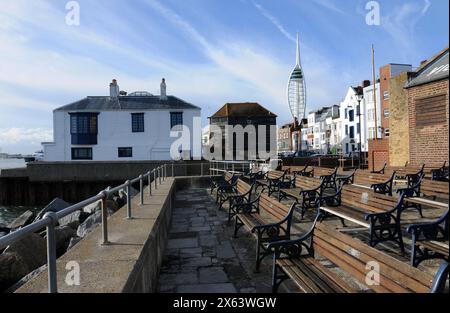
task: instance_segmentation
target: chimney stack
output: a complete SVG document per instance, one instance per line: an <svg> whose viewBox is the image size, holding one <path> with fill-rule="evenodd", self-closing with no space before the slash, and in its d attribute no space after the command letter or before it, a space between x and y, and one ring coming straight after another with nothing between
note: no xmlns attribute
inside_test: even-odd
<svg viewBox="0 0 450 313"><path fill-rule="evenodd" d="M110 82L110 97L113 98L117 98L119 95L120 90L116 79L114 79L113 79L111 84Z"/></svg>
<svg viewBox="0 0 450 313"><path fill-rule="evenodd" d="M362 87L365 88L371 85L371 81L369 80L364 80L362 83Z"/></svg>
<svg viewBox="0 0 450 313"><path fill-rule="evenodd" d="M166 100L167 98L166 87L165 78L162 78L162 81L160 85L160 99L162 100Z"/></svg>

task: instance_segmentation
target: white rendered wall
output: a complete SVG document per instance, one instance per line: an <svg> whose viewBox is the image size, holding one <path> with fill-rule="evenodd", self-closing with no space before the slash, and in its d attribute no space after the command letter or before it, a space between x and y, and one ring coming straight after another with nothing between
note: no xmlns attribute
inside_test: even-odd
<svg viewBox="0 0 450 313"><path fill-rule="evenodd" d="M192 151L194 143L201 147L201 128L195 135L193 125L194 117L200 117L200 110L148 110L146 111L102 111L98 116L98 145L71 145L70 122L70 117L69 112L54 112L54 143L44 145L44 149L45 161L71 161L71 149L77 147L92 147L93 151L93 161L116 161L139 160L171 160L170 151L171 144L179 138L170 138L170 112L183 112L183 124L190 129L191 135L190 145ZM144 127L145 131L141 133L133 133L131 113L144 113ZM133 156L130 158L118 158L118 147L133 147Z"/></svg>

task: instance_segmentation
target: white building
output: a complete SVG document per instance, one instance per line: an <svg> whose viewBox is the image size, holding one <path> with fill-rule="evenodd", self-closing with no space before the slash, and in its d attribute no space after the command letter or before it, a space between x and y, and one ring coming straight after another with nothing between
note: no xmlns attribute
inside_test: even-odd
<svg viewBox="0 0 450 313"><path fill-rule="evenodd" d="M195 117L200 122L201 109L174 96L166 96L166 86L164 79L161 84L161 94L156 96L146 92L136 92L126 95L125 91L121 92L115 80L110 84L110 96L91 96L59 108L53 111L54 133L54 141L50 143L44 143L44 161L64 161L83 160L106 161L151 160L171 160L170 150L173 143L181 137L170 137L171 129L178 130L182 129L180 125L185 125L190 131L188 140L190 147L186 145L177 149L185 158L188 154L197 156L201 155L201 125L194 126Z"/></svg>
<svg viewBox="0 0 450 313"><path fill-rule="evenodd" d="M361 138L361 151L366 152L368 151L367 137L364 130L360 133L360 131L365 129L365 122L362 114L361 117L361 126L359 122L359 113L358 100L357 96L360 95L362 100L363 92L363 87L349 87L346 96L340 105L341 131L342 136L341 144L343 153L346 154L359 150L360 136ZM364 107L364 101L361 101L361 106ZM364 108L362 108L361 113L364 112Z"/></svg>
<svg viewBox="0 0 450 313"><path fill-rule="evenodd" d="M376 113L377 121L375 126L375 105L373 93L373 85L368 86L363 89L364 97L363 114L365 114L361 117L365 119L366 125L364 129L366 138L370 140L375 138L375 128L377 124L378 131L378 137L376 138L381 138L381 103L380 84L376 83L375 87L376 99Z"/></svg>

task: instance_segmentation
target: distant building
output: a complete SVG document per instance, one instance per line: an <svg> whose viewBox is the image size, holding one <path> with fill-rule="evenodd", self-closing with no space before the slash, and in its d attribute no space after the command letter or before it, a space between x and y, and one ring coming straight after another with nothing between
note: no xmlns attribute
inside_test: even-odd
<svg viewBox="0 0 450 313"><path fill-rule="evenodd" d="M346 95L340 106L340 116L342 123L341 122L342 141L341 139L342 150L344 154L348 154L352 152L359 151L360 137L360 131L361 133L361 151L367 152L366 136L362 130L366 128L364 120L361 115L361 124L360 126L359 115L361 109L358 105L357 95L363 95L363 86L349 88ZM360 105L364 105L363 100Z"/></svg>
<svg viewBox="0 0 450 313"><path fill-rule="evenodd" d="M278 130L278 152L291 152L295 151L293 140L294 123L289 123L281 126Z"/></svg>
<svg viewBox="0 0 450 313"><path fill-rule="evenodd" d="M276 128L276 115L257 103L246 102L248 103L227 103L213 115L209 117L211 126L217 126L221 128L222 136L222 159L230 160L225 153L226 144L233 145L229 147L232 151L229 151L233 160L244 160L260 158L258 154L259 146L259 142L265 142L265 147L260 148L268 153L275 154L277 148L276 137L277 139ZM229 135L226 131L226 125L231 127L238 126L246 127L253 124L256 133L248 133L244 135L244 140L243 151L236 146L236 140L235 135L231 134L233 138L228 137ZM249 155L249 144L255 144L256 151L256 156ZM259 134L259 126L265 127L265 134ZM251 137L255 136L257 142L252 142ZM264 135L266 138L259 138Z"/></svg>
<svg viewBox="0 0 450 313"><path fill-rule="evenodd" d="M408 103L409 131L409 160L411 164L418 165L423 164L441 166L444 161L449 161L449 49L446 48L421 65L410 78L405 87L407 91Z"/></svg>
<svg viewBox="0 0 450 313"><path fill-rule="evenodd" d="M121 92L115 79L110 85L110 96L90 96L78 101L59 108L53 111L54 127L54 141L50 143L44 143L44 161L118 161L141 160L171 160L170 150L172 143L178 138L170 138L170 130L176 126L185 125L191 132L190 151L181 151L183 155L190 154L194 145L201 145L201 133L194 132L193 125L194 118L200 118L201 108L173 96L167 96L166 91L166 86L164 79L161 84L161 95L153 95L147 92L136 92L128 94Z"/></svg>
<svg viewBox="0 0 450 313"><path fill-rule="evenodd" d="M363 106L363 117L367 126L364 129L367 140L373 140L376 136L376 128L378 128L378 138L381 138L381 104L380 87L380 83L378 82L375 84L375 89L376 101L374 101L374 95L373 93L374 89L374 85L371 84L363 88L364 99ZM375 116L377 120L377 123L375 123Z"/></svg>

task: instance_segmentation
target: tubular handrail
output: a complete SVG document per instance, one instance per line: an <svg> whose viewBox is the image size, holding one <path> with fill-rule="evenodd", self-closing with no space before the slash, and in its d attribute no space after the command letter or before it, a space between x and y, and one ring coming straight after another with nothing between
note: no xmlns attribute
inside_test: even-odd
<svg viewBox="0 0 450 313"><path fill-rule="evenodd" d="M94 196L70 206L58 212L49 212L45 214L43 218L0 238L0 249L5 248L11 244L23 238L44 228L47 228L47 256L48 278L48 289L50 293L57 293L57 288L56 254L55 231L56 225L60 219L73 213L83 208L88 205L95 203L101 200L102 227L103 235L103 245L109 244L107 226L107 212L106 201L108 196L126 188L127 200L127 215L130 220L132 217L132 206L130 194L130 186L138 182L140 183L140 189L141 199L140 204L143 205L144 180L148 178L149 196L151 196L152 185L151 176L154 175L155 190L159 182L160 186L167 177L167 164L163 164L133 179L113 188L108 187L100 192L98 195Z"/></svg>

